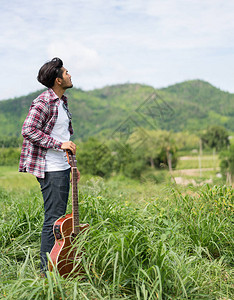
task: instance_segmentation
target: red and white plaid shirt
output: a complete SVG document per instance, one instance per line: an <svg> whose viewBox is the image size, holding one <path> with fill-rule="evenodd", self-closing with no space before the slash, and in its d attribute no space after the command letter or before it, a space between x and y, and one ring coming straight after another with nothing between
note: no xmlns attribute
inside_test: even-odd
<svg viewBox="0 0 234 300"><path fill-rule="evenodd" d="M40 178L44 178L45 174L45 158L47 151L47 149L52 148L57 149L61 149L62 142L60 142L51 137L50 135L55 124L57 120L58 115L58 111L59 99L52 89L49 89L40 95L33 101L28 114L24 122L22 129L22 134L24 138L21 154L19 166L19 172L28 172ZM72 136L73 132L71 121L69 123L69 131ZM62 99L67 107L67 97L63 95L61 99Z"/></svg>

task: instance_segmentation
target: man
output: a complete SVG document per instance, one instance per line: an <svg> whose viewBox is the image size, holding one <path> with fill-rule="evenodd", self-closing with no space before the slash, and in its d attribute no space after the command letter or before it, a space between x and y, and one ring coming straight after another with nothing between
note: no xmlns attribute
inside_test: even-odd
<svg viewBox="0 0 234 300"><path fill-rule="evenodd" d="M23 125L22 130L22 134L24 138L20 160L19 169L20 172L28 172L36 176L40 184L44 202L44 222L41 237L41 270L43 275L47 269L47 258L46 253L51 251L55 240L53 233L53 223L60 217L65 214L68 200L70 181L70 167L67 161L65 150L69 148L75 155L76 149L76 145L70 140L70 136L73 132L71 121L71 115L68 109L66 96L63 95L66 89L73 87L70 74L63 66L62 59L55 58L44 64L39 71L37 79L41 83L47 87L48 89L40 95L33 101Z"/></svg>

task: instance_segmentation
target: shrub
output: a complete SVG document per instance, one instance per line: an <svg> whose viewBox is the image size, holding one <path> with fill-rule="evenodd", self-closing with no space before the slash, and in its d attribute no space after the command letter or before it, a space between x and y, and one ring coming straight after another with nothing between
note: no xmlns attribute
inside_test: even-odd
<svg viewBox="0 0 234 300"><path fill-rule="evenodd" d="M2 166L6 166L17 165L19 162L20 157L21 149L17 148L1 148L0 151L0 165Z"/></svg>

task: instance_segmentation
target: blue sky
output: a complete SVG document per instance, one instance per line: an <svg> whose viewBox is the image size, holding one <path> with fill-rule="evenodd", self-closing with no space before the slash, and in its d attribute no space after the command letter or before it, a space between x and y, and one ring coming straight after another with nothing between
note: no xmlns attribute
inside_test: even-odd
<svg viewBox="0 0 234 300"><path fill-rule="evenodd" d="M38 1L30 0L0 0L1 7L0 14L0 63L2 71L1 90L0 100L27 94L42 88L36 79L38 71L42 64L56 56L61 58L72 76L74 86L87 90L120 83L140 83L159 88L187 80L196 79L202 79L225 91L234 93L234 0L110 0L71 0L67 1L55 0L42 0Z"/></svg>

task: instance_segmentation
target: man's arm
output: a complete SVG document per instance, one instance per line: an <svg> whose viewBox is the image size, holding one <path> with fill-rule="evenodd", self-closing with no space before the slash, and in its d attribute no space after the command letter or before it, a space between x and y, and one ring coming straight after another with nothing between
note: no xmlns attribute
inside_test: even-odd
<svg viewBox="0 0 234 300"><path fill-rule="evenodd" d="M28 114L24 122L22 129L22 133L23 137L32 143L41 147L48 149L48 148L61 149L67 149L71 150L75 154L76 150L76 146L73 142L69 141L63 143L56 140L52 137L50 135L46 134L42 131L43 126L48 119L49 115L49 110L48 105L41 101L39 101L32 105Z"/></svg>

